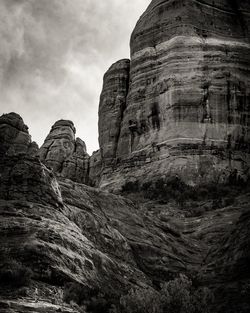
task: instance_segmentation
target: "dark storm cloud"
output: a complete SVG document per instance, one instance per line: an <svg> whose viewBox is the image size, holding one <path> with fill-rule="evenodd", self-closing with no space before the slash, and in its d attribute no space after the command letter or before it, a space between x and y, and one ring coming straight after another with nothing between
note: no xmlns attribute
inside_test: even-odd
<svg viewBox="0 0 250 313"><path fill-rule="evenodd" d="M99 96L101 89L103 74L111 64L120 58L129 57L129 36L139 16L147 6L150 0L102 0L0 0L0 36L1 40L0 51L0 114L15 111L21 115L29 126L34 139L41 144L53 123L60 118L70 119L74 121L80 137L86 141L90 150L97 147L97 116Z"/></svg>

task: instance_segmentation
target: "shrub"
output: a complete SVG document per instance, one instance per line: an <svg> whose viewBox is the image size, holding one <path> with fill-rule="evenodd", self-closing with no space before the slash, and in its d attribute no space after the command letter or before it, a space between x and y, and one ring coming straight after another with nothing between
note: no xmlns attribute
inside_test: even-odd
<svg viewBox="0 0 250 313"><path fill-rule="evenodd" d="M177 176L170 176L164 179L161 178L155 181L150 181L146 182L141 185L138 181L131 181L126 183L122 188L122 192L127 193L136 193L140 192L144 198L152 200L156 200L163 204L173 200L182 208L189 204L186 202L192 202L195 207L194 202L210 200L213 200L213 205L212 203L211 209L219 208L226 205L223 200L229 197L230 199L229 204L234 202L234 198L238 195L245 189L249 188L247 184L244 188L238 184L226 183L211 183L203 184L195 186L190 186L186 184Z"/></svg>
<svg viewBox="0 0 250 313"><path fill-rule="evenodd" d="M68 303L73 302L79 305L81 304L82 300L85 296L82 288L79 284L73 283L69 283L64 286L63 299L64 301Z"/></svg>
<svg viewBox="0 0 250 313"><path fill-rule="evenodd" d="M178 278L169 282L165 283L162 287L161 294L161 299L164 312L171 313L209 313L210 311L209 309L213 300L213 294L209 289L205 288L201 288L197 289L193 287L192 281L185 276L181 274Z"/></svg>
<svg viewBox="0 0 250 313"><path fill-rule="evenodd" d="M159 179L153 183L147 183L143 184L142 189L144 193L145 198L154 199L160 200L162 203L166 203L172 199L176 201L177 204L181 206L189 199L196 199L196 194L191 186L186 185L180 178L176 177L170 177L166 179Z"/></svg>
<svg viewBox="0 0 250 313"><path fill-rule="evenodd" d="M63 300L68 303L74 303L81 307L83 311L94 313L104 313L115 312L115 306L114 304L115 300L110 296L102 292L98 289L92 289L86 286L81 285L76 283L69 283L64 286L64 291Z"/></svg>
<svg viewBox="0 0 250 313"><path fill-rule="evenodd" d="M129 290L127 294L119 297L113 297L109 294L100 292L98 289L91 289L76 283L66 284L64 291L64 301L72 304L79 305L78 309L82 312L97 313L209 313L211 305L213 302L213 294L208 288L198 288L194 286L191 280L184 275L181 275L175 279L163 284L160 291L148 288L133 288Z"/></svg>
<svg viewBox="0 0 250 313"><path fill-rule="evenodd" d="M152 182L145 182L147 183L143 183L142 188L143 191L148 191L152 185Z"/></svg>
<svg viewBox="0 0 250 313"><path fill-rule="evenodd" d="M195 288L191 280L184 275L181 275L175 279L163 284L160 291L158 292L152 289L131 289L128 294L120 298L120 307L118 312L125 313L209 313L211 305L213 301L213 294L208 288Z"/></svg>
<svg viewBox="0 0 250 313"><path fill-rule="evenodd" d="M129 193L134 192L138 192L139 190L139 185L138 181L129 181L131 182L126 182L122 187L122 192Z"/></svg>
<svg viewBox="0 0 250 313"><path fill-rule="evenodd" d="M147 289L131 289L128 293L127 295L121 297L120 302L121 308L121 312L124 313L162 313L161 308L160 297L158 293L156 291Z"/></svg>
<svg viewBox="0 0 250 313"><path fill-rule="evenodd" d="M4 285L15 288L18 288L29 285L32 277L32 271L21 263L16 261L17 260L9 260L5 262L4 262L0 269L0 284L4 286Z"/></svg>

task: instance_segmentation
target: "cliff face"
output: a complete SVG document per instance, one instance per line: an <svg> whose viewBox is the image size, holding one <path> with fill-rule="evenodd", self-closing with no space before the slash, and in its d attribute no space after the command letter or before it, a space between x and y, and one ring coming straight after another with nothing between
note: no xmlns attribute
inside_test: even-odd
<svg viewBox="0 0 250 313"><path fill-rule="evenodd" d="M60 120L55 123L52 127L50 132L41 148L40 147L39 154L40 160L46 165L52 169L59 176L68 178L74 181L84 183L88 183L89 175L89 156L86 151L86 146L84 142L79 138L75 138L75 134L76 130L72 122L65 120Z"/></svg>
<svg viewBox="0 0 250 313"><path fill-rule="evenodd" d="M154 288L182 273L197 278L199 283L215 290L216 300L213 312L249 312L249 299L246 294L249 283L249 205L250 195L246 194L236 199L233 204L218 208L198 216L188 217L179 208L172 205L160 205L153 202L137 204L128 199L54 175L52 170L45 166L34 153L34 149L30 150L31 141L26 127L19 115L11 114L0 118L0 149L1 153L0 166L0 256L0 273L9 264L14 261L31 270L32 275L28 285L24 288L6 285L0 279L0 313L53 312L77 313L83 311L79 307L66 303L63 295L67 283L78 283L82 288L97 289L110 295L123 295L132 287L147 290ZM74 138L70 129L70 139Z"/></svg>
<svg viewBox="0 0 250 313"><path fill-rule="evenodd" d="M116 131L119 135L116 149L111 148L109 158L113 158L112 166L105 163L100 185L112 189L114 185L122 185L121 176L127 181L137 178L143 180L176 173L187 182L191 184L209 180L225 180L232 171L236 170L244 180L249 173L249 149L250 137L249 133L250 89L250 51L249 36L250 20L249 16L250 6L247 1L187 1L183 0L167 1L153 0L138 22L131 37L131 56L129 92L126 98L125 110L115 121ZM99 120L99 126L110 116L117 116L117 108L109 106L101 97ZM100 150L105 152L104 132L100 126ZM109 76L104 77L105 93L112 92L109 82ZM109 155L106 151L103 156Z"/></svg>
<svg viewBox="0 0 250 313"><path fill-rule="evenodd" d="M111 66L111 67L104 76L104 80L103 89L100 97L99 114L99 141L101 149L101 155L104 163L112 162L115 157L116 159L117 146L121 129L121 122L123 118L123 114L126 107L126 99L128 91L129 79L130 61L125 59L126 60L121 60Z"/></svg>
<svg viewBox="0 0 250 313"><path fill-rule="evenodd" d="M167 204L143 200L139 203L84 184L89 183L110 189L119 189L126 182L137 179L141 183L173 174L190 183L226 180L232 171L243 179L249 177L249 131L250 59L249 32L250 4L246 1L153 0L138 22L131 38L131 60L121 60L114 64L105 75L99 110L99 133L100 149L89 158L84 142L75 136L75 128L71 121L61 120L55 123L40 150L31 140L27 127L19 115L13 113L0 116L0 275L13 279L17 263L22 268L31 269L31 276L26 288L17 288L16 281L12 285L0 279L0 313L52 312L77 313L85 309L65 302L64 296L68 283L79 284L81 289L97 290L116 297L126 294L132 287L142 290L158 290L159 286L183 273L192 278L198 286L207 286L215 292L215 302L211 312L249 312L250 260L250 237L249 190L236 197L232 186L228 195L220 194L221 203L211 200L186 203L181 206L171 202ZM189 214L189 206L197 208L194 214Z"/></svg>

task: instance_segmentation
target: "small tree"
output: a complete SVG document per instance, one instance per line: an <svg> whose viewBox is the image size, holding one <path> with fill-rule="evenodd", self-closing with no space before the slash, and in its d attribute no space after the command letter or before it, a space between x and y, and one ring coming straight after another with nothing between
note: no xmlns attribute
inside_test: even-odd
<svg viewBox="0 0 250 313"><path fill-rule="evenodd" d="M121 307L121 312L124 313L161 313L160 295L155 291L151 289L131 289L128 293L127 295L121 297L120 301Z"/></svg>
<svg viewBox="0 0 250 313"><path fill-rule="evenodd" d="M203 288L195 289L192 284L192 281L185 276L182 273L179 277L172 281L167 282L162 286L161 295L162 295L161 300L163 307L163 312L170 313L210 313L209 308L213 300L213 295L211 291L207 288Z"/></svg>
<svg viewBox="0 0 250 313"><path fill-rule="evenodd" d="M15 260L11 259L6 261L1 265L0 270L0 285L5 286L3 285L7 285L10 287L14 288L18 288L29 285L30 284L33 273L32 271L21 263Z"/></svg>

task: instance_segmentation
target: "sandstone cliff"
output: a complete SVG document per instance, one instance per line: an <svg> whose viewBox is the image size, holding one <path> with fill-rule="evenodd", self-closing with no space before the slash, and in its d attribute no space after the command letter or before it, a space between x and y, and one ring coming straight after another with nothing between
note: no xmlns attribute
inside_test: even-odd
<svg viewBox="0 0 250 313"><path fill-rule="evenodd" d="M123 113L126 108L126 99L128 91L129 79L130 61L125 59L118 62L111 66L111 67L104 76L104 80L103 89L100 97L99 114L99 141L101 149L101 154L102 158L105 163L111 162L116 158L117 146L119 139L120 132L121 122L123 118Z"/></svg>
<svg viewBox="0 0 250 313"><path fill-rule="evenodd" d="M250 4L246 1L222 0L218 1L202 0L153 0L138 22L131 38L131 60L119 60L105 74L99 109L99 133L100 149L89 158L84 142L75 137L75 128L71 121L61 120L55 123L40 150L31 140L27 127L19 115L12 113L0 117L0 272L1 278L15 277L15 265L31 278L23 289L14 280L12 285L0 278L0 313L54 312L78 313L86 310L64 300L69 283L77 284L82 289L97 290L117 298L133 288L146 291L159 289L161 284L177 277L179 273L185 273L196 285L209 287L215 294L215 303L209 303L211 312L246 313L250 310L249 296L250 276L249 189L234 190L235 186L220 195L220 199L200 200L178 204L173 201L166 204L135 197L135 202L127 198L109 193L103 189L119 189L127 182L137 180L140 184L174 175L190 184L225 181L232 172L244 181L249 177L249 96L250 92L249 69L250 61L249 28ZM100 189L89 187L86 183L104 188Z"/></svg>
<svg viewBox="0 0 250 313"><path fill-rule="evenodd" d="M28 285L22 289L0 283L0 313L27 312L80 312L80 307L64 302L65 285L70 282L78 283L83 288L99 289L109 294L123 294L133 287L146 290L159 287L161 283L173 278L181 272L195 279L197 284L205 285L215 290L216 300L213 312L249 312L249 300L246 294L249 283L249 219L249 194L242 195L223 207L216 207L211 211L188 217L183 210L171 204L165 205L151 202L136 204L131 200L60 177L56 178L51 170L41 163L37 156L29 154L30 138L25 125L19 116L11 114L0 118L1 131L0 136L1 163L0 170L1 183L0 194L0 271L13 260L32 271L31 279ZM19 138L23 138L23 131L27 140L19 142ZM5 136L10 133L14 124L13 136ZM22 142L22 149L17 148Z"/></svg>
<svg viewBox="0 0 250 313"><path fill-rule="evenodd" d="M250 7L246 1L189 1L183 0L167 1L153 0L138 22L131 36L131 61L129 77L129 86L123 113L117 112L117 105L110 105L114 100L106 101L109 91L114 98L120 87L119 82L115 76L124 77L122 66L114 65L115 73L112 68L104 78L104 90L101 98L99 116L100 145L103 161L108 155L109 163L105 162L100 186L112 189L117 188L126 181L138 178L142 181L170 174L178 175L188 183L193 184L209 180L224 181L235 169L244 180L249 174L249 121L250 81L249 77L250 55L249 31L250 23L249 15ZM108 130L104 128L111 115L113 119L112 131L115 135L108 135ZM109 83L112 78L114 83Z"/></svg>

